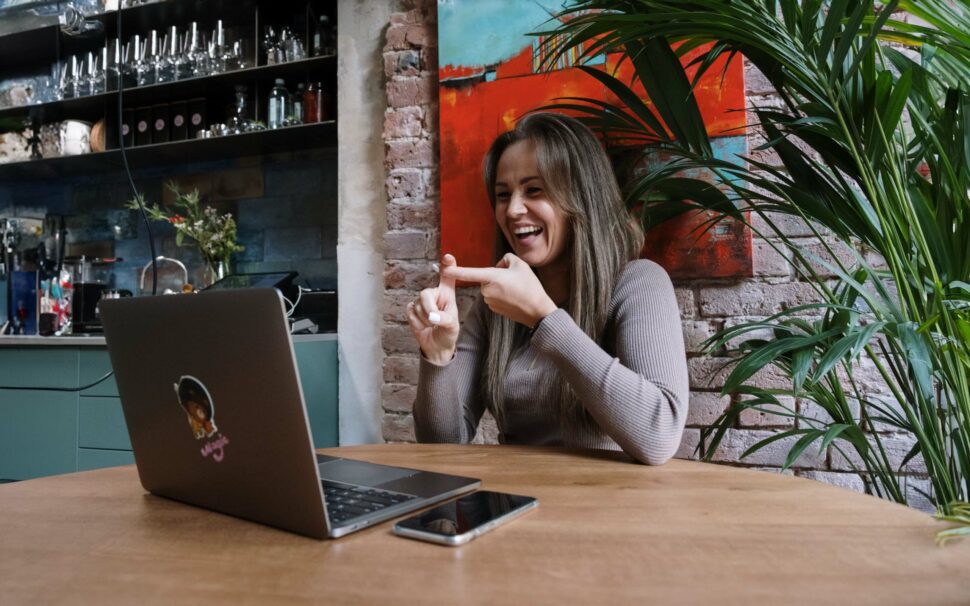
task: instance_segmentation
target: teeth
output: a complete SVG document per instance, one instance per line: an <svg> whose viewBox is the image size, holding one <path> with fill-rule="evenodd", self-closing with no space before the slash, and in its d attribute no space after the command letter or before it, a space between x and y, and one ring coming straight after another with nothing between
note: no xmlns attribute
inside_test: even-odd
<svg viewBox="0 0 970 606"><path fill-rule="evenodd" d="M516 235L521 235L533 233L537 233L541 231L541 227L535 226L530 226L526 227L515 228L512 232Z"/></svg>

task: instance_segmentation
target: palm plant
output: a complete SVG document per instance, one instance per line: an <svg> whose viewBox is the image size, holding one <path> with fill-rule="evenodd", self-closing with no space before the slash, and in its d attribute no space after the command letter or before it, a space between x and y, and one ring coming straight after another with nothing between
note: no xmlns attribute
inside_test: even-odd
<svg viewBox="0 0 970 606"><path fill-rule="evenodd" d="M613 51L632 63L638 81L653 103L643 103L628 84L599 69L580 67L614 93L624 106L577 98L563 99L552 107L575 111L616 145L645 152L661 149L667 159L631 181L627 204L641 208L647 228L685 211L705 211L712 224L727 217L744 222L776 249L790 251L797 273L817 290L819 303L791 308L765 319L727 328L707 342L710 352L727 348L735 361L723 391L744 394L702 436L703 455L710 459L743 410L750 408L795 418L798 425L755 444L744 456L780 439L791 440L786 468L810 447L833 448L847 459L872 493L904 504L908 498L899 477L918 457L924 460L939 515L965 523L970 489L970 97L970 3L854 0L578 0L561 14L562 26L546 32L549 64L572 48L586 57ZM759 69L774 87L781 106L751 106L774 160L715 157L691 88L720 58L741 56ZM802 218L825 248L825 255L802 250L774 221L782 214ZM874 367L888 392L878 399L861 387L852 373L862 364ZM769 365L789 378L790 389L765 389L752 386L752 376ZM878 430L887 428L913 437L914 446L906 453L892 453ZM699 54L688 67L696 70L691 80L680 59L688 52ZM784 405L794 397L825 414ZM708 179L686 176L700 169L708 172ZM942 537L970 531L968 526Z"/></svg>

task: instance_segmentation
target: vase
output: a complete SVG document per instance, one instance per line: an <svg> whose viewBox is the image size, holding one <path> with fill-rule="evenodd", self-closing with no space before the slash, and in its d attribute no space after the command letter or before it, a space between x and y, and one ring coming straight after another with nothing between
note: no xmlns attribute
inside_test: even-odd
<svg viewBox="0 0 970 606"><path fill-rule="evenodd" d="M211 260L207 262L204 275L205 286L209 286L216 282L229 275L228 262L224 260Z"/></svg>

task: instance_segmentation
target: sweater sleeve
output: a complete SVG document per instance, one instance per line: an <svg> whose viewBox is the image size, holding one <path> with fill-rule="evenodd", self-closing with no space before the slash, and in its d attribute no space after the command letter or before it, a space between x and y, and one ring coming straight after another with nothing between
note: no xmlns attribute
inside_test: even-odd
<svg viewBox="0 0 970 606"><path fill-rule="evenodd" d="M670 279L661 267L649 261L635 261L628 266L614 292L611 307L616 357L612 357L582 331L567 312L560 309L546 317L533 335L533 345L553 362L600 428L626 452L638 461L649 464L662 464L672 457L679 446L687 414L689 385L685 351L678 307Z"/></svg>
<svg viewBox="0 0 970 606"><path fill-rule="evenodd" d="M468 443L474 438L485 407L479 389L482 361L485 339L484 304L479 298L462 326L454 358L446 366L437 366L421 356L416 399L413 406L413 413L416 437L419 442L453 443Z"/></svg>

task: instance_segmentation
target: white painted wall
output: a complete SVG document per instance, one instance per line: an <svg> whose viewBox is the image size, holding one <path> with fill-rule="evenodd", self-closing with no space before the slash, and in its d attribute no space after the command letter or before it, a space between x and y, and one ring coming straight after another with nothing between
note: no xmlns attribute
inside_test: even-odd
<svg viewBox="0 0 970 606"><path fill-rule="evenodd" d="M384 258L382 240L386 229L384 151L382 136L386 100L384 86L382 51L384 35L391 13L400 11L398 0L338 0L338 218L337 252L339 307L338 311L339 373L339 432L341 445L381 442L381 393L383 356L381 342Z"/></svg>

